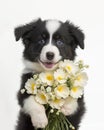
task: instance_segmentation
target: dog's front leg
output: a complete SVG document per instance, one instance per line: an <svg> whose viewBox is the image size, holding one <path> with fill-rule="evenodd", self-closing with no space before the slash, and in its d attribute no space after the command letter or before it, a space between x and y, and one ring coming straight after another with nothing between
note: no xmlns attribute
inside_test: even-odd
<svg viewBox="0 0 104 130"><path fill-rule="evenodd" d="M65 102L61 109L61 111L64 115L68 116L73 114L77 111L78 107L78 104L77 99L74 99L70 97L68 97Z"/></svg>
<svg viewBox="0 0 104 130"><path fill-rule="evenodd" d="M43 105L41 105L35 101L34 96L29 96L28 98L24 100L24 104L23 109L24 112L30 115L33 126L37 128L46 128L44 127L48 124L48 120L45 113L45 109Z"/></svg>

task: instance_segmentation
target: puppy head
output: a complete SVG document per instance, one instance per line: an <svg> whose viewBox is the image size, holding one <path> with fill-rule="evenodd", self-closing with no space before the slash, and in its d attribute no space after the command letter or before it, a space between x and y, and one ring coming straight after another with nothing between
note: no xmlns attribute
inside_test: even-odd
<svg viewBox="0 0 104 130"><path fill-rule="evenodd" d="M71 23L67 21L64 23L60 21L56 20L49 20L43 21L40 19L37 20L30 23L16 28L15 31L15 37L17 42L20 39L22 39L22 41L25 47L23 55L25 63L27 67L28 68L36 70L34 71L52 70L56 68L59 61L64 59L68 59L73 60L76 54L75 51L78 45L81 49L84 49L84 35L80 29Z"/></svg>

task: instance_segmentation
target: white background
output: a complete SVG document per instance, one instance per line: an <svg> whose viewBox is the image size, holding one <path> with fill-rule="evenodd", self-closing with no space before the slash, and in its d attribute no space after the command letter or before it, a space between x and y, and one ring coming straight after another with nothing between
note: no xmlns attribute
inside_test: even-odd
<svg viewBox="0 0 104 130"><path fill-rule="evenodd" d="M20 41L16 43L14 37L13 30L15 26L29 22L35 18L40 17L43 19L58 19L64 21L68 19L74 23L82 28L86 36L85 43L85 50L78 49L77 51L79 59L84 59L85 63L89 64L91 66L88 70L89 80L88 84L85 89L85 99L87 110L86 114L81 124L80 130L96 130L101 129L99 130L104 130L104 81L104 42L104 0L0 0L0 130L14 130L14 125L15 127L19 107L17 104L16 93L19 88L20 84L20 79L22 68L23 70L22 57L23 46Z"/></svg>

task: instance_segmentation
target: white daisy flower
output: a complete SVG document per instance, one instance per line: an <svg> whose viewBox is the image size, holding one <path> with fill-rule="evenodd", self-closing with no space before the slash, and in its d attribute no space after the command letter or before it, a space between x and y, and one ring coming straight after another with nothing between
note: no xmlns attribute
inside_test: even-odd
<svg viewBox="0 0 104 130"><path fill-rule="evenodd" d="M64 60L64 62L61 61L59 64L59 67L65 69L68 73L75 74L78 70L78 66L73 63L73 61L68 60Z"/></svg>
<svg viewBox="0 0 104 130"><path fill-rule="evenodd" d="M38 103L43 104L47 104L48 102L48 97L46 93L42 91L39 91L35 97L35 99Z"/></svg>
<svg viewBox="0 0 104 130"><path fill-rule="evenodd" d="M74 98L79 98L83 95L84 89L83 87L77 86L73 86L70 91L70 96L72 96Z"/></svg>
<svg viewBox="0 0 104 130"><path fill-rule="evenodd" d="M62 69L58 69L54 72L54 76L55 80L59 82L60 83L65 83L66 81L66 74Z"/></svg>
<svg viewBox="0 0 104 130"><path fill-rule="evenodd" d="M61 108L63 105L65 101L64 99L55 99L49 102L49 103L51 107L57 109L61 109Z"/></svg>
<svg viewBox="0 0 104 130"><path fill-rule="evenodd" d="M68 97L70 92L68 87L64 84L60 84L62 85L58 85L55 89L54 92L55 90L55 94L58 99L63 98L64 98Z"/></svg>
<svg viewBox="0 0 104 130"><path fill-rule="evenodd" d="M28 79L25 85L25 89L26 89L28 94L36 94L37 92L37 87L38 87L34 79L33 78L29 78L31 79Z"/></svg>
<svg viewBox="0 0 104 130"><path fill-rule="evenodd" d="M52 85L54 80L53 73L49 72L44 72L39 74L39 79L43 82L41 83L46 83L48 85Z"/></svg>
<svg viewBox="0 0 104 130"><path fill-rule="evenodd" d="M87 84L88 78L87 74L84 72L80 72L82 73L78 73L75 77L74 86L85 86Z"/></svg>

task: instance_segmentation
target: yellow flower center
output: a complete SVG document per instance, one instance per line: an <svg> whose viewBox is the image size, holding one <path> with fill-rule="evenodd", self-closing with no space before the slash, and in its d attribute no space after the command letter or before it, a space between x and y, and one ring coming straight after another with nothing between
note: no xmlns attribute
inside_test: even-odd
<svg viewBox="0 0 104 130"><path fill-rule="evenodd" d="M62 76L58 76L57 78L58 80L62 80Z"/></svg>
<svg viewBox="0 0 104 130"><path fill-rule="evenodd" d="M55 99L54 102L55 103L57 104L61 101L59 99Z"/></svg>
<svg viewBox="0 0 104 130"><path fill-rule="evenodd" d="M79 75L76 79L79 81L80 81L82 77L80 76Z"/></svg>
<svg viewBox="0 0 104 130"><path fill-rule="evenodd" d="M66 70L67 68L70 72L72 68L70 67L72 66L66 66Z"/></svg>
<svg viewBox="0 0 104 130"><path fill-rule="evenodd" d="M31 87L31 88L33 92L35 88L35 84L33 83L32 82Z"/></svg>
<svg viewBox="0 0 104 130"><path fill-rule="evenodd" d="M46 96L43 94L40 95L40 96L42 100L46 100Z"/></svg>
<svg viewBox="0 0 104 130"><path fill-rule="evenodd" d="M60 92L62 92L64 90L63 86L58 86L57 90Z"/></svg>
<svg viewBox="0 0 104 130"><path fill-rule="evenodd" d="M78 88L79 87L73 87L72 90L73 92L77 92Z"/></svg>
<svg viewBox="0 0 104 130"><path fill-rule="evenodd" d="M49 74L46 76L46 78L47 80L52 81L53 80L53 76Z"/></svg>

